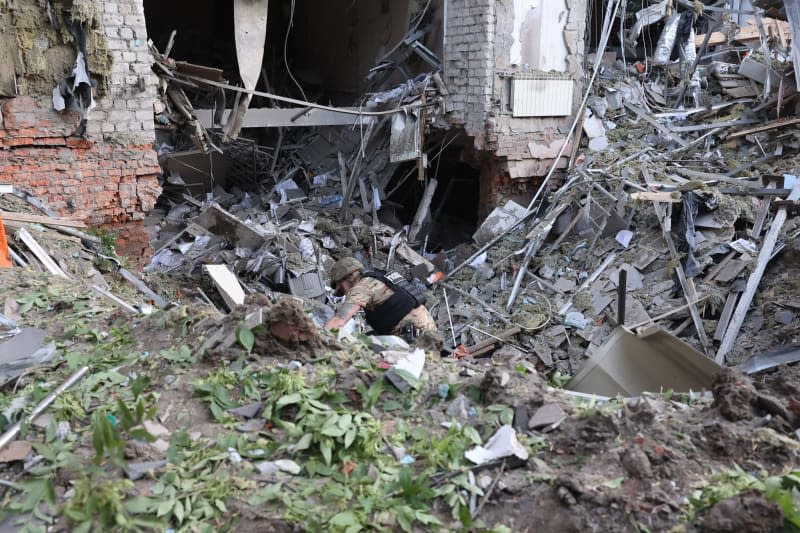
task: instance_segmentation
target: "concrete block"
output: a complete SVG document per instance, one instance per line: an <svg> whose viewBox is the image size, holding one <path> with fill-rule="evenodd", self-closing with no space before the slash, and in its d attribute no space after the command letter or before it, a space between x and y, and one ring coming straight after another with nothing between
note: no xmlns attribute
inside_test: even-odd
<svg viewBox="0 0 800 533"><path fill-rule="evenodd" d="M505 205L495 208L481 225L477 232L473 235L473 239L478 245L482 245L490 241L498 235L509 228L520 218L524 215L526 211L524 207L514 202L509 200Z"/></svg>

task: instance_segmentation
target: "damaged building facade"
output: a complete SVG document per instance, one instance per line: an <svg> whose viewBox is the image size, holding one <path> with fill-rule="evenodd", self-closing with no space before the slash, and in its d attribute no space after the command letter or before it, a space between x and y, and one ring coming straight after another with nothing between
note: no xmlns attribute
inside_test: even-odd
<svg viewBox="0 0 800 533"><path fill-rule="evenodd" d="M454 210L468 210L471 228L506 197L524 201L557 156L580 96L588 2L529 0L385 0L381 2L270 2L263 70L257 89L336 106L349 105L365 92L385 89L419 74L439 71L444 97L422 143L427 153L441 152L440 161L428 160L427 174L441 181L435 204L453 203ZM138 257L149 248L142 220L160 195L158 154L173 147L174 139L157 137L158 81L148 40L159 50L169 46L173 58L221 70L226 81L238 84L233 7L211 3L173 2L168 4L133 0L59 2L20 0L6 2L0 21L4 41L0 78L2 111L0 179L45 199L55 211L116 232L121 253ZM273 128L250 128L246 122L242 135L268 147L280 144ZM235 105L230 94L227 103L192 96L199 117L203 108ZM417 203L422 190L397 198L397 204ZM559 166L565 166L571 150L565 150ZM67 96L65 102L53 97L54 90ZM467 199L451 191L467 191Z"/></svg>
<svg viewBox="0 0 800 533"><path fill-rule="evenodd" d="M117 233L121 251L134 257L140 256L150 246L142 225L144 213L152 208L160 192L157 177L160 171L153 147L154 131L152 108L157 79L152 75L142 3L134 0L104 2L76 1L68 11L62 2L16 1L3 3L0 25L3 42L0 63L0 110L3 116L0 131L0 180L45 199L51 208L62 215L75 217ZM53 92L60 84L76 89L71 108L60 112L55 110ZM77 88L81 82L79 70L86 70L91 81L91 104ZM82 47L86 53L85 66L78 65L76 58Z"/></svg>

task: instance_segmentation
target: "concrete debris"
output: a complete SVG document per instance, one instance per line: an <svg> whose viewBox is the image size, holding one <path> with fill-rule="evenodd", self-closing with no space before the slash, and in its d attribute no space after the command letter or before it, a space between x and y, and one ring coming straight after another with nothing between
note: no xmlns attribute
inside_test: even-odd
<svg viewBox="0 0 800 533"><path fill-rule="evenodd" d="M25 461L33 449L31 443L26 441L12 441L7 446L0 450L0 463L9 463L21 461Z"/></svg>
<svg viewBox="0 0 800 533"><path fill-rule="evenodd" d="M62 527L114 529L121 523L80 523L72 503L89 481L103 489L112 475L127 476L125 523L156 514L158 527L223 528L235 522L257 530L464 529L467 515L490 526L509 522L515 530L612 529L623 523L647 524L651 530L745 528L757 514L779 528L781 513L758 492L709 499L719 478L702 477L735 464L760 465L776 476L800 467L800 388L797 384L800 232L798 65L800 10L793 1L759 0L732 9L729 2L604 2L587 43L572 42L585 30L587 2L500 3L490 19L509 36L492 57L453 57L467 42L443 37L484 17L456 3L412 2L379 39L382 57L372 66L364 27L397 10L392 2L316 3L330 22L314 28L307 5L268 10L267 1L235 1L234 37L208 32L222 59L214 67L177 60L189 44L148 40L105 58L90 2L74 2L76 19L58 32L3 25L10 41L27 48L11 61L0 52L0 144L9 157L6 173L53 201L53 209L21 187L0 185L0 225L11 268L0 268L0 430L8 503L26 502ZM20 153L52 151L65 166L76 150L96 151L85 132L93 105L107 98L154 101L156 153L114 184L126 209L112 208L89 184L98 171L82 163L52 195ZM28 138L40 126L16 106L43 81L65 76L47 98L74 123L68 132ZM319 45L338 26L359 66L354 70ZM118 135L115 112L100 108L106 118L99 130L124 146L153 143ZM329 62L323 73L310 70L300 34ZM411 486L438 503L410 502L409 514L393 505ZM95 202L96 217L75 209L68 190L76 188ZM43 53L54 36L71 36L69 58ZM115 255L113 242L138 241L139 255L129 261ZM52 473L46 493L27 472L42 461ZM135 217L136 228L89 229L92 220L112 224ZM103 468L78 470L60 463L71 447L82 468L94 461ZM337 515L306 502L325 503L335 483ZM56 59L60 73L20 73ZM458 92L484 80L480 99ZM688 500L697 506L695 523L684 524ZM93 377L67 397L60 395L90 372ZM280 63L262 52L283 43ZM569 118L548 116L554 107L571 108ZM163 20L182 21L182 16L165 6ZM112 80L121 75L127 87L118 95ZM794 491L796 475L775 486ZM125 122L149 122L150 110ZM158 499L177 493L168 510ZM224 495L205 502L206 488ZM530 472L506 472L523 464Z"/></svg>
<svg viewBox="0 0 800 533"><path fill-rule="evenodd" d="M563 410L559 404L548 404L539 408L529 420L528 425L528 429L535 430L542 429L559 423L565 419L567 415Z"/></svg>

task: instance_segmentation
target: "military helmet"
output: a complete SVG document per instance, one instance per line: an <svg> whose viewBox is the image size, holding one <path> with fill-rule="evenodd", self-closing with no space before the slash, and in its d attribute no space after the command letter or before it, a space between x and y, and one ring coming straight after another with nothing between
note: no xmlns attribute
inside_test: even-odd
<svg viewBox="0 0 800 533"><path fill-rule="evenodd" d="M338 284L345 278L352 273L357 271L361 271L365 268L360 261L352 257L345 257L335 262L331 269L331 285L333 288L337 288Z"/></svg>

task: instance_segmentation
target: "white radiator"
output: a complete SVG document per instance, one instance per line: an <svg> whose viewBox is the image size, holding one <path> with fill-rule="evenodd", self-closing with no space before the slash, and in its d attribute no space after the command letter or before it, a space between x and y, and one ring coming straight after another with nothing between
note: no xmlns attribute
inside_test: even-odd
<svg viewBox="0 0 800 533"><path fill-rule="evenodd" d="M540 117L567 116L572 114L572 105L574 82L571 78L549 77L545 79L515 78L511 80L511 101L512 113L514 117Z"/></svg>

